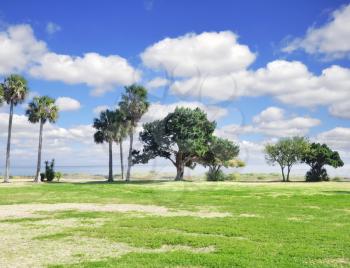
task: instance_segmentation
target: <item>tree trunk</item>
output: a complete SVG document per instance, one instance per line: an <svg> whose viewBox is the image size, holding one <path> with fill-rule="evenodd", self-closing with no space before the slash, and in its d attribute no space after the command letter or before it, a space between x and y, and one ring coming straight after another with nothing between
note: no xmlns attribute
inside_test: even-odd
<svg viewBox="0 0 350 268"><path fill-rule="evenodd" d="M283 182L285 182L285 178L284 169L281 165L281 169Z"/></svg>
<svg viewBox="0 0 350 268"><path fill-rule="evenodd" d="M176 166L177 170L177 175L176 173L175 181L178 181L183 180L184 172L184 165L181 163Z"/></svg>
<svg viewBox="0 0 350 268"><path fill-rule="evenodd" d="M108 182L113 182L113 153L112 155L113 148L112 150L113 141L109 141L109 171Z"/></svg>
<svg viewBox="0 0 350 268"><path fill-rule="evenodd" d="M34 182L39 183L41 182L40 174L41 162L41 158L42 144L43 126L44 125L41 119L40 122L39 139L38 150L37 167Z"/></svg>
<svg viewBox="0 0 350 268"><path fill-rule="evenodd" d="M8 127L8 136L7 143L6 160L6 164L4 178L4 183L9 183L10 169L10 155L11 137L12 128L13 114L13 107L14 105L12 101L11 100L10 107L10 111Z"/></svg>
<svg viewBox="0 0 350 268"><path fill-rule="evenodd" d="M131 127L129 132L129 136L130 142L129 147L128 162L126 178L126 181L130 181L130 175L132 163L132 156L133 140L133 128Z"/></svg>
<svg viewBox="0 0 350 268"><path fill-rule="evenodd" d="M287 174L287 180L286 178L287 182L291 181L289 179L291 167L288 167Z"/></svg>
<svg viewBox="0 0 350 268"><path fill-rule="evenodd" d="M120 146L120 157L121 173L121 180L124 180L124 171L123 156L123 148L122 144L123 142L121 139L119 144Z"/></svg>

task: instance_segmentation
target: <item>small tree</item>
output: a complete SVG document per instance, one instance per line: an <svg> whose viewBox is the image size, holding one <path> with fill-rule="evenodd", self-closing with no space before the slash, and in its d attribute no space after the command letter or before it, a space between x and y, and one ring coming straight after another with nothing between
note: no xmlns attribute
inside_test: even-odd
<svg viewBox="0 0 350 268"><path fill-rule="evenodd" d="M109 182L113 182L113 143L115 140L115 133L117 132L118 124L117 116L116 112L107 109L106 111L102 111L100 114L99 118L95 118L94 120L93 127L97 130L94 134L94 141L97 143L103 143L107 142L109 146L109 171L108 180Z"/></svg>
<svg viewBox="0 0 350 268"><path fill-rule="evenodd" d="M228 168L229 167L236 167L238 162L233 160L239 155L239 146L235 144L231 141L226 139L220 138L214 136L210 142L208 150L206 154L201 158L199 162L204 166L209 168L207 175L207 179L214 181L218 180L222 180L224 176L223 172L221 170L222 167Z"/></svg>
<svg viewBox="0 0 350 268"><path fill-rule="evenodd" d="M133 137L134 131L138 123L141 118L147 111L150 104L147 100L147 90L143 87L139 85L134 84L125 88L125 92L122 96L122 101L119 103L120 109L124 115L126 120L129 122L129 136L130 142L129 146L128 163L126 178L126 182L130 180L131 167L133 163L132 159L133 143Z"/></svg>
<svg viewBox="0 0 350 268"><path fill-rule="evenodd" d="M6 155L6 164L4 178L4 182L9 182L10 164L10 156L11 138L12 128L13 114L14 106L23 103L27 95L29 90L26 79L19 75L12 74L4 79L4 82L0 86L1 90L1 95L0 99L6 101L7 105L8 103L10 107L9 117L7 146Z"/></svg>
<svg viewBox="0 0 350 268"><path fill-rule="evenodd" d="M40 183L39 175L40 177L41 160L42 144L43 134L43 130L44 124L48 121L51 123L55 123L58 117L58 108L55 104L55 99L51 98L47 96L40 97L34 97L33 101L29 105L27 111L26 109L26 114L28 117L29 122L34 123L40 123L39 134L38 156L37 161L37 168L35 177L34 182Z"/></svg>
<svg viewBox="0 0 350 268"><path fill-rule="evenodd" d="M285 138L281 139L275 144L267 144L265 147L265 157L268 163L272 165L278 164L281 169L282 177L283 181L289 181L290 172L293 165L300 162L303 155L308 146L308 143L306 139L302 137L295 137L291 138ZM287 175L285 175L285 168L287 168Z"/></svg>
<svg viewBox="0 0 350 268"><path fill-rule="evenodd" d="M309 147L305 152L302 158L302 161L310 166L310 170L306 174L306 181L328 181L329 179L327 172L324 166L327 165L337 168L343 166L344 164L339 155L338 151L333 151L325 144L316 143L312 143Z"/></svg>
<svg viewBox="0 0 350 268"><path fill-rule="evenodd" d="M209 145L216 123L208 120L206 114L198 108L194 109L180 107L175 109L175 111L169 114L162 120L158 120L143 125L143 130L140 134L140 140L143 144L142 152L138 151L133 151L134 163L146 163L151 159L158 157L162 157L171 161L177 170L177 174L174 180L183 180L184 168L187 167L194 168L195 162L205 155L208 151Z"/></svg>

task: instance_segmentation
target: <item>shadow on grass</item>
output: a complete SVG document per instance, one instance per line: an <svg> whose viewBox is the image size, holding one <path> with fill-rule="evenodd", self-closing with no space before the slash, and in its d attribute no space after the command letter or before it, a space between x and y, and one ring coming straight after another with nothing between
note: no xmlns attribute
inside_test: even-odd
<svg viewBox="0 0 350 268"><path fill-rule="evenodd" d="M328 193L342 195L350 195L350 191L344 191L338 190L340 191L324 191L322 192Z"/></svg>

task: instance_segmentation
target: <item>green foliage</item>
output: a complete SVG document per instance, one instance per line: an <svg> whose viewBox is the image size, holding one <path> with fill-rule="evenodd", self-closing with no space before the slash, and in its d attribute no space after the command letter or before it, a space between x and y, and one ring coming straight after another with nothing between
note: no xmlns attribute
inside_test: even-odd
<svg viewBox="0 0 350 268"><path fill-rule="evenodd" d="M4 101L4 91L3 86L0 82L0 105L2 105Z"/></svg>
<svg viewBox="0 0 350 268"><path fill-rule="evenodd" d="M157 120L143 125L143 130L140 134L140 139L143 144L143 151L133 151L133 159L134 163L146 163L151 159L158 157L162 157L171 161L177 169L177 178L178 180L183 178L183 170L185 166L192 168L195 166L196 159L203 157L209 149L209 145L216 123L208 120L206 114L198 108L194 109L177 107L174 112L170 113L162 120Z"/></svg>
<svg viewBox="0 0 350 268"><path fill-rule="evenodd" d="M11 76L6 77L0 87L1 88L2 96L0 99L2 99L8 103L6 104L11 104L16 105L22 103L25 99L27 95L29 90L27 82L25 78L19 75L13 74L9 75Z"/></svg>
<svg viewBox="0 0 350 268"><path fill-rule="evenodd" d="M119 112L113 111L107 109L107 110L101 112L99 118L95 118L93 123L93 127L97 130L96 131L94 135L94 141L97 143L111 142L116 140L119 136L120 117L120 116Z"/></svg>
<svg viewBox="0 0 350 268"><path fill-rule="evenodd" d="M49 162L50 161L45 161L45 172L41 173L40 172L40 177L41 181L45 181L45 180L49 182L53 181L56 178L58 182L62 177L62 173L60 172L55 172L55 160L53 159Z"/></svg>
<svg viewBox="0 0 350 268"><path fill-rule="evenodd" d="M122 96L122 100L119 103L120 110L123 114L126 120L130 122L131 128L134 128L143 115L147 112L150 104L147 100L147 90L142 86L135 84L125 87L125 92Z"/></svg>
<svg viewBox="0 0 350 268"><path fill-rule="evenodd" d="M338 151L333 151L325 144L316 143L312 143L307 150L303 153L302 161L310 166L310 170L306 174L306 181L328 181L329 179L327 172L324 166L327 165L337 168L343 166L344 164L339 155Z"/></svg>
<svg viewBox="0 0 350 268"><path fill-rule="evenodd" d="M30 102L26 111L26 115L28 116L28 120L32 123L36 123L40 122L44 124L48 121L51 123L55 123L57 121L58 117L58 113L59 109L58 108L55 104L55 99L52 98L47 96L43 96L39 97L34 97L32 102Z"/></svg>
<svg viewBox="0 0 350 268"><path fill-rule="evenodd" d="M295 137L291 138L285 138L281 139L275 144L267 144L265 147L265 157L267 162L272 165L278 164L281 168L282 176L284 181L289 181L289 176L291 168L294 164L301 162L303 156L308 147L308 141L303 137ZM287 168L287 176L285 176L284 168Z"/></svg>
<svg viewBox="0 0 350 268"><path fill-rule="evenodd" d="M220 170L214 170L210 169L207 173L206 171L206 180L209 181L224 181L226 178L227 180L226 176L223 171L219 169Z"/></svg>

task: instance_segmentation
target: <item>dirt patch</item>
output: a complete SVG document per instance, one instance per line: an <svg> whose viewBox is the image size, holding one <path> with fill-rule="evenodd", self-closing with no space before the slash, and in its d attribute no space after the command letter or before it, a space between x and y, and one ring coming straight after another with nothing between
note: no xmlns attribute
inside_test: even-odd
<svg viewBox="0 0 350 268"><path fill-rule="evenodd" d="M53 235L67 227L75 227L82 226L80 221L76 219L46 219L42 221L36 221L29 225L17 223L0 223L0 229L4 231L0 237L0 244L3 248L0 252L0 268L35 267L45 267L50 264L63 264L78 263L82 261L92 261L99 260L110 257L119 257L126 254L134 252L139 253L164 253L174 251L185 251L195 253L209 253L215 250L214 246L196 248L184 245L164 245L159 248L154 249L133 247L125 243L112 242L106 239L83 237L77 235L62 237L53 241L50 239L35 239L41 236Z"/></svg>
<svg viewBox="0 0 350 268"><path fill-rule="evenodd" d="M165 207L152 205L128 204L105 204L83 203L59 203L55 204L29 204L7 205L0 205L0 219L15 217L19 218L28 217L41 217L35 213L42 211L47 212L55 212L59 211L72 210L96 212L119 212L123 213L130 212L135 212L148 214L167 217L182 216L189 216L205 218L227 217L232 215L229 213L210 211L206 210L194 211L179 210L173 211Z"/></svg>

